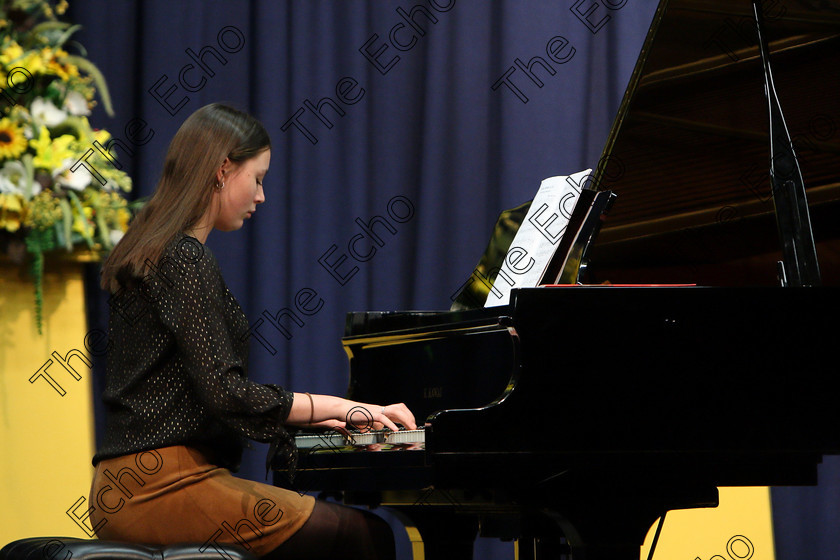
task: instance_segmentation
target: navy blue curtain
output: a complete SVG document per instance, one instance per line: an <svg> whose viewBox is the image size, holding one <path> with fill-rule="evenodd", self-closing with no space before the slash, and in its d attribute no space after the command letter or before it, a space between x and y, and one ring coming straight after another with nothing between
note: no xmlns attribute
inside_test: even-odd
<svg viewBox="0 0 840 560"><path fill-rule="evenodd" d="M132 198L152 193L169 140L188 114L209 102L226 102L257 115L272 136L271 168L265 182L266 201L240 232L211 234L208 243L219 260L228 285L242 305L252 325L250 377L256 381L278 383L292 390L343 395L347 386L347 362L340 344L346 312L358 310L446 309L480 257L499 212L532 199L542 179L595 166L656 6L657 1L535 0L407 0L370 2L151 0L137 1L75 0L69 18L85 27L77 37L108 81L117 115L108 118L99 107L91 118L94 126L108 129L118 141L112 148L135 182ZM90 267L88 283L90 329L107 328L107 301L96 285L97 269ZM256 452L246 452L240 476L263 481L265 448L256 444ZM510 545L479 543L477 558L509 556ZM102 363L96 363L97 407L102 385ZM102 431L101 408L97 408L97 435ZM288 308L295 317L276 320ZM401 539L401 557L407 557L406 543Z"/></svg>

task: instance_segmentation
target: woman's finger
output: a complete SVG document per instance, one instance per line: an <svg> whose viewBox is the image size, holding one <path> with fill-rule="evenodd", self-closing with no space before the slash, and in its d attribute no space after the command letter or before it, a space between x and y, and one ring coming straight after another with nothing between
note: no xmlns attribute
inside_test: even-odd
<svg viewBox="0 0 840 560"><path fill-rule="evenodd" d="M407 429L416 429L416 422L414 416L406 406L404 403L395 403L397 404L388 405L385 409L390 419L403 425Z"/></svg>

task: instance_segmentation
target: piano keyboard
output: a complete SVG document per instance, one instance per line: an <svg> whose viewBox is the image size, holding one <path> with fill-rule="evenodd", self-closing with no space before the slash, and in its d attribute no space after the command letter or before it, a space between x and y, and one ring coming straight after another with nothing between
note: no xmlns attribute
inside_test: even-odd
<svg viewBox="0 0 840 560"><path fill-rule="evenodd" d="M295 442L298 449L311 449L319 446L323 448L350 446L366 446L375 444L394 445L417 444L425 443L425 433L423 428L413 430L402 430L395 432L385 430L360 433L351 432L348 436L335 431L326 432L321 434L295 435Z"/></svg>

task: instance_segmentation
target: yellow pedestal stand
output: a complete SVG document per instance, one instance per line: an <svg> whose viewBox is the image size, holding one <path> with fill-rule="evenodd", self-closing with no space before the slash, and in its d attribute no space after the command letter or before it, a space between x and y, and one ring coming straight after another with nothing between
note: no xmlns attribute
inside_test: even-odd
<svg viewBox="0 0 840 560"><path fill-rule="evenodd" d="M85 348L86 323L83 282L83 260L90 260L90 255L71 258L47 258L43 283L43 334L38 334L35 318L33 283L22 267L2 258L0 262L0 546L16 539L33 536L63 536L90 537L66 512L82 497L87 500L93 470L91 461L94 450L94 437L90 354ZM81 517L88 506L86 502L76 510Z"/></svg>
<svg viewBox="0 0 840 560"><path fill-rule="evenodd" d="M715 508L702 508L686 510L668 511L654 555L654 560L769 560L775 559L769 487L721 487L719 491L719 506ZM654 524L647 536L640 559L647 560L656 525Z"/></svg>

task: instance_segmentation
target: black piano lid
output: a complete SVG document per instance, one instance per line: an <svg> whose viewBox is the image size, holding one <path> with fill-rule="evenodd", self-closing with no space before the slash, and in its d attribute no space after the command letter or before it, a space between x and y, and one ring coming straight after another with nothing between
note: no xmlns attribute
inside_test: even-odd
<svg viewBox="0 0 840 560"><path fill-rule="evenodd" d="M614 263L662 259L670 262L724 259L771 252L779 248L769 181L769 146L767 104L750 0L664 0L660 3L596 171L596 185L617 192L618 198L593 250L592 261ZM840 0L764 0L765 22L776 86L801 165L818 242L820 237L840 237L835 219L826 219L840 207L840 48ZM688 230L710 229L718 230L713 251L673 253L673 243L657 243L656 239Z"/></svg>

